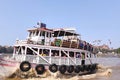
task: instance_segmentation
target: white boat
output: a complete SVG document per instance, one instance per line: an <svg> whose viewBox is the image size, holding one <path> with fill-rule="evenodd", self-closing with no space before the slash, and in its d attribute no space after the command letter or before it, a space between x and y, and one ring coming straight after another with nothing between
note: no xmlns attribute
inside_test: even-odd
<svg viewBox="0 0 120 80"><path fill-rule="evenodd" d="M42 75L46 70L49 70L54 73L58 71L62 74L82 74L86 72L87 73L92 73L96 71L97 69L95 61L94 47L90 44L80 39L80 35L75 32L75 29L71 28L65 29L67 28L51 29L46 28L46 24L42 23L38 23L37 26L32 29L30 29L28 30L29 34L26 40L16 40L16 42L14 46L14 51L12 55L4 54L0 55L0 66L6 70L7 70L7 74L5 75L8 75L12 73L17 69L19 69L24 72L26 72L30 70L31 68L35 68L36 71L38 75Z"/></svg>

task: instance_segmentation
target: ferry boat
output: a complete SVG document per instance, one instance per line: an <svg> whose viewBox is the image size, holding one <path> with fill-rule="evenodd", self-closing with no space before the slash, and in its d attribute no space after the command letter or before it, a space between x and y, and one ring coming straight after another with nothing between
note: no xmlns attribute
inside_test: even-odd
<svg viewBox="0 0 120 80"><path fill-rule="evenodd" d="M80 35L76 33L75 29L73 28L66 28L52 29L48 29L44 23L37 23L37 26L31 29L28 29L29 34L26 40L16 40L16 42L14 46L14 51L12 55L1 54L0 57L0 66L4 68L4 70L7 70L7 73L4 74L8 74L8 75L15 71L15 70L19 68L22 72L26 72L30 70L32 68L34 68L37 74L40 75L44 74L46 70L48 70L54 73L58 71L62 74L80 74L91 73L96 72L97 68L97 63L95 63L95 59L96 59L94 51L94 46L93 46L85 41L81 40Z"/></svg>

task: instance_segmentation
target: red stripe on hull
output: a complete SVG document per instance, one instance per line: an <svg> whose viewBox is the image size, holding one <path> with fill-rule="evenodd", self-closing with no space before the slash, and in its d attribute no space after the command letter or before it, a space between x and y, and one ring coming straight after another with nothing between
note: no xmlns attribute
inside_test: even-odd
<svg viewBox="0 0 120 80"><path fill-rule="evenodd" d="M2 66L15 67L16 67L19 62L15 61L6 60L2 59L0 59L0 65Z"/></svg>
<svg viewBox="0 0 120 80"><path fill-rule="evenodd" d="M1 66L5 66L12 67L16 67L16 64L8 64L0 63Z"/></svg>

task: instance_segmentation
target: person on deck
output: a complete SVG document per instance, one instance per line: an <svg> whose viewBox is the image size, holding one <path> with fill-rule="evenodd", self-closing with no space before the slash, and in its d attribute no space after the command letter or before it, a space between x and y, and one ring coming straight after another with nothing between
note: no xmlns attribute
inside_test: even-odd
<svg viewBox="0 0 120 80"><path fill-rule="evenodd" d="M85 40L84 43L84 50L87 50L87 44Z"/></svg>
<svg viewBox="0 0 120 80"><path fill-rule="evenodd" d="M79 45L81 50L82 48L83 50L84 45L82 41L80 41Z"/></svg>

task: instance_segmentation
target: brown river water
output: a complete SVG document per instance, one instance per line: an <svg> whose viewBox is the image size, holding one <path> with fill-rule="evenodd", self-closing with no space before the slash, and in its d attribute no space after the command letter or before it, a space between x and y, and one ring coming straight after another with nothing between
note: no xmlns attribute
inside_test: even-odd
<svg viewBox="0 0 120 80"><path fill-rule="evenodd" d="M99 63L109 67L111 70L112 68L112 75L108 77L104 76L98 76L94 78L88 80L120 80L120 58L118 57L105 57L103 58L98 58L100 62Z"/></svg>
<svg viewBox="0 0 120 80"><path fill-rule="evenodd" d="M61 78L52 78L54 77L50 78L49 77L47 78L42 79L40 78L34 78L30 79L32 78L28 79L23 79L26 80L119 80L120 78L119 79L120 75L120 57L114 56L110 57L100 57L96 59L98 60L96 60L98 63L108 67L108 68L112 69L112 75L108 77L109 76L97 76L90 78L82 79L78 77L80 76L75 76L68 78L67 77ZM18 79L6 79L0 78L0 80L18 80ZM20 78L19 80L22 80Z"/></svg>

